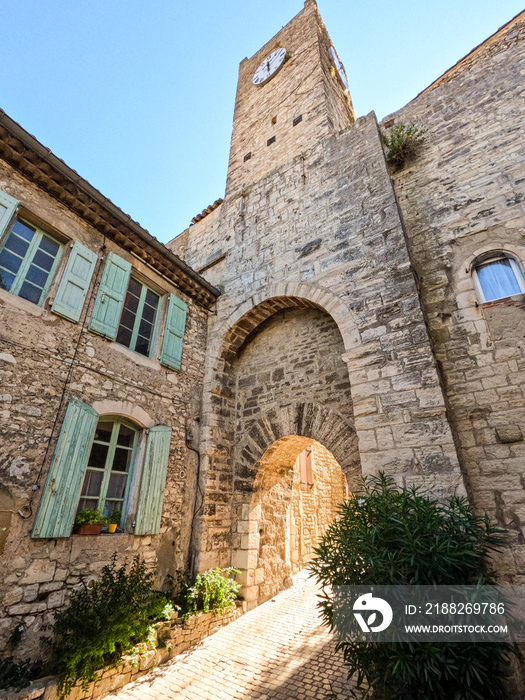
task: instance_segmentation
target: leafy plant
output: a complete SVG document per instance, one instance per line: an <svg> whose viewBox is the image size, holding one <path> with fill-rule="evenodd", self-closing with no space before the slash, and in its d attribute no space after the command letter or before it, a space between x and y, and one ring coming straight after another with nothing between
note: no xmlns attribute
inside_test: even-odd
<svg viewBox="0 0 525 700"><path fill-rule="evenodd" d="M418 488L404 489L397 487L391 477L382 474L364 480L362 493L354 494L340 506L340 516L328 529L316 551L317 556L311 567L322 586L320 605L325 624L333 625L332 585L474 585L494 582L494 574L487 568L485 554L499 550L504 543L503 531L496 529L487 518L475 515L466 499L453 497L443 505L426 497ZM504 698L503 682L508 662L514 649L511 645L499 643L364 643L344 640L336 646L343 652L350 676L356 674L357 690L366 698L397 700L431 699L436 700L484 700Z"/></svg>
<svg viewBox="0 0 525 700"><path fill-rule="evenodd" d="M13 689L17 691L27 686L34 679L40 677L42 669L40 663L33 662L29 659L19 662L15 662L12 657L0 658L0 689L6 690Z"/></svg>
<svg viewBox="0 0 525 700"><path fill-rule="evenodd" d="M182 620L201 611L205 612L222 613L233 606L241 585L230 577L242 573L237 569L231 567L223 569L216 568L208 570L196 576L195 581L191 585L185 582L184 578L180 575L178 580L179 592L176 601L180 606Z"/></svg>
<svg viewBox="0 0 525 700"><path fill-rule="evenodd" d="M115 555L111 563L103 568L99 579L90 583L89 588L84 582L79 590L72 593L69 608L56 613L52 627L53 639L44 639L52 648L52 667L57 676L59 697L65 697L79 679L84 690L97 677L96 670L117 665L123 654L131 650L135 644L147 640L151 632L151 623L160 619L169 619L173 607L166 597L152 590L154 574L146 569L146 564L137 556L129 568L125 564L117 569Z"/></svg>
<svg viewBox="0 0 525 700"><path fill-rule="evenodd" d="M118 509L114 509L111 513L109 519L109 523L112 524L119 524L121 519L122 515L121 511Z"/></svg>
<svg viewBox="0 0 525 700"><path fill-rule="evenodd" d="M77 513L76 518L75 516L74 526L77 527L88 524L107 524L107 518L103 514L101 510L83 509Z"/></svg>
<svg viewBox="0 0 525 700"><path fill-rule="evenodd" d="M383 140L388 149L387 158L388 162L401 167L410 159L414 156L419 148L424 143L426 130L418 127L416 124L412 123L408 125L400 124L392 127L388 135L383 135Z"/></svg>

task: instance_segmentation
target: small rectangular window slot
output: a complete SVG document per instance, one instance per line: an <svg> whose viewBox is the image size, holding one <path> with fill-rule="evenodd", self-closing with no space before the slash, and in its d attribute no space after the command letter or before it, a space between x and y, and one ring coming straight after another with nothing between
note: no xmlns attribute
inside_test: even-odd
<svg viewBox="0 0 525 700"><path fill-rule="evenodd" d="M267 146L269 146L275 142L276 141L276 137L274 134L274 136L267 140Z"/></svg>
<svg viewBox="0 0 525 700"><path fill-rule="evenodd" d="M248 161L252 157L252 153L251 152L247 153L244 157L244 162Z"/></svg>
<svg viewBox="0 0 525 700"><path fill-rule="evenodd" d="M294 127L302 121L302 115L300 115L294 119L293 122L293 127Z"/></svg>

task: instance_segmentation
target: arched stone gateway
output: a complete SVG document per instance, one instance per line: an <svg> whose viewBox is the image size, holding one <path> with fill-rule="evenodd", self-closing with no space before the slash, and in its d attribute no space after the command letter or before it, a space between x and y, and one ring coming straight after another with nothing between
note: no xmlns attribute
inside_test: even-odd
<svg viewBox="0 0 525 700"><path fill-rule="evenodd" d="M336 516L338 507L346 496L347 484L340 465L331 452L319 442L300 435L288 435L277 440L266 450L256 466L252 493L243 493L244 498L237 498L236 516L234 525L232 564L242 570L239 579L242 584L241 594L250 608L264 601L277 592L291 585L291 576L307 566L314 554L314 550L326 529ZM358 465L347 457L347 466L353 473ZM350 451L355 447L349 439L347 446Z"/></svg>

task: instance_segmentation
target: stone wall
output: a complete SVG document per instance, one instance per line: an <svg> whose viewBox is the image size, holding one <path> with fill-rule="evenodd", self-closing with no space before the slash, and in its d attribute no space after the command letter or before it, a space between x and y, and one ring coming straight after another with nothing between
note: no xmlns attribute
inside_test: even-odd
<svg viewBox="0 0 525 700"><path fill-rule="evenodd" d="M173 292L189 304L181 372L173 372L160 365L157 359L160 340L158 332L152 360L89 332L83 320L90 317L101 272L101 262L97 266L85 307L88 315L75 324L50 312L50 306L67 259L67 245L45 303L40 307L0 289L1 452L3 549L0 582L1 613L0 632L3 642L23 619L26 629L21 646L28 657L39 645L39 630L67 600L68 593L81 577L95 576L116 552L119 562L138 555L159 568L158 586L162 586L167 575L187 565L197 459L186 447L186 421L189 431L195 431L194 417L198 416L206 337L206 311L152 269L110 241L5 164L0 163L0 187L20 201L24 215L65 241L78 241L100 255L113 251L133 264L133 273L164 296L157 328L162 330L167 309L166 295ZM92 406L99 413L125 416L143 430L156 425L169 425L173 429L160 535L135 537L130 516L121 534L95 536L74 536L54 540L30 538L30 534L68 403L74 397ZM138 490L136 481L132 493Z"/></svg>
<svg viewBox="0 0 525 700"><path fill-rule="evenodd" d="M471 498L479 512L486 512L512 533L513 549L498 558L498 570L502 580L525 581L524 502L523 466L525 454L525 307L523 295L483 304L476 291L471 269L478 255L494 249L511 253L525 269L525 165L523 74L525 70L525 14L521 13L404 108L384 120L382 127L414 121L427 130L426 140L417 159L392 174L432 341L446 389L447 401Z"/></svg>
<svg viewBox="0 0 525 700"><path fill-rule="evenodd" d="M86 700L104 697L145 675L151 669L166 662L172 658L195 646L204 639L212 635L222 627L240 617L246 609L246 605L237 600L235 606L223 614L203 613L190 617L183 621L175 617L169 622L162 622L155 624L151 640L138 645L136 654L125 656L117 667L98 670L98 679L90 683L87 690L83 691L77 684L68 696L68 700ZM33 682L27 687L19 691L2 691L2 700L57 700L57 685L54 677L46 677Z"/></svg>
<svg viewBox="0 0 525 700"><path fill-rule="evenodd" d="M438 374L399 215L374 116L370 114L342 132L314 144L300 157L291 159L237 195L227 196L218 209L215 226L206 228L206 219L189 229L187 261L199 270L205 263L208 251L221 249L225 255L221 282L225 290L217 305L217 315L210 319L204 398L201 489L205 496L196 544L200 549L199 568L231 563L231 537L249 500L254 476L267 449L291 435L318 441L331 451L346 474L356 462L356 434L362 471L368 473L383 469L396 475L400 482L425 484L437 495L464 490ZM297 381L269 402L275 381L262 365L253 389L237 385L237 358L250 353L250 344L260 342L256 331L272 317L282 339L271 348L268 365L286 373L295 360L297 348L286 328L286 314L278 314L284 309L318 309L332 317L341 339L328 348L322 360L337 368L337 383L320 382L314 399L306 396L305 388ZM250 410L260 416L248 427ZM248 415L239 416L239 399ZM300 449L285 458L294 461ZM344 364L349 379L342 382Z"/></svg>

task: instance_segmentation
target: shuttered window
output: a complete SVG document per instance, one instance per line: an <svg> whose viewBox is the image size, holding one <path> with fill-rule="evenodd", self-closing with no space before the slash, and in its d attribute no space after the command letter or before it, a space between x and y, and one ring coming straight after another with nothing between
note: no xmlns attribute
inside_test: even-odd
<svg viewBox="0 0 525 700"><path fill-rule="evenodd" d="M308 448L299 454L300 477L301 487L304 490L310 490L313 486L312 452L311 448Z"/></svg>
<svg viewBox="0 0 525 700"><path fill-rule="evenodd" d="M81 244L77 241L72 247L71 253L59 285L51 311L72 321L77 322L80 318L84 304L89 288L97 260L97 254Z"/></svg>
<svg viewBox="0 0 525 700"><path fill-rule="evenodd" d="M102 417L97 425L85 472L78 506L78 510L89 509L103 511L104 515L109 516L115 510L119 510L124 516L134 452L136 446L138 431L132 424L122 420L114 420L108 417Z"/></svg>
<svg viewBox="0 0 525 700"><path fill-rule="evenodd" d="M165 330L160 360L161 364L178 371L181 367L181 363L183 348L183 341L185 330L187 310L187 304L183 301L171 293L170 295Z"/></svg>
<svg viewBox="0 0 525 700"><path fill-rule="evenodd" d="M141 535L158 534L160 526L170 447L172 429L165 426L157 426L148 430L146 448L139 495L135 527L135 535Z"/></svg>
<svg viewBox="0 0 525 700"><path fill-rule="evenodd" d="M112 252L108 256L104 269L89 327L91 331L114 341L116 337L132 266L129 262Z"/></svg>
<svg viewBox="0 0 525 700"><path fill-rule="evenodd" d="M51 538L68 537L71 533L78 501L83 475L90 452L93 438L99 415L95 410L83 402L73 399L69 404L66 414L35 521L32 534L32 538Z"/></svg>
<svg viewBox="0 0 525 700"><path fill-rule="evenodd" d="M15 221L4 241L0 251L0 287L20 297L39 305L43 302L57 266L62 246L59 242L46 233L26 222L19 219Z"/></svg>
<svg viewBox="0 0 525 700"><path fill-rule="evenodd" d="M116 342L147 357L150 357L160 297L131 276L125 298L116 338Z"/></svg>

